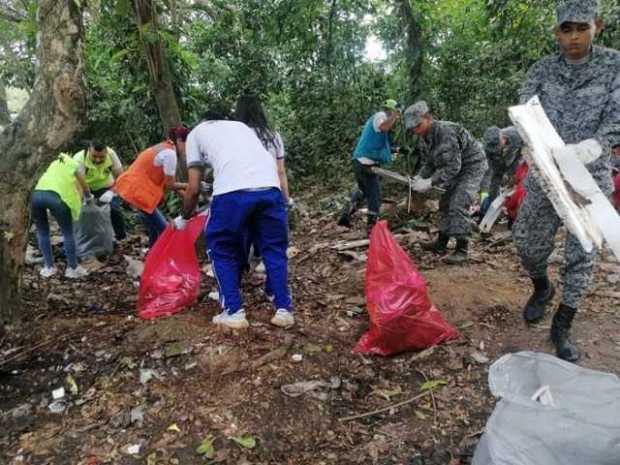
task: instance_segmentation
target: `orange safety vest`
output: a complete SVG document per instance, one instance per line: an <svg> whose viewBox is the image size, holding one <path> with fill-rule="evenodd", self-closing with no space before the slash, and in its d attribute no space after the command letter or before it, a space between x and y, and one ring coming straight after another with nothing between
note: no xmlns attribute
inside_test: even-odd
<svg viewBox="0 0 620 465"><path fill-rule="evenodd" d="M165 141L147 149L140 153L136 159L125 172L120 175L115 182L114 189L123 199L131 205L149 214L153 212L161 201L164 194L165 178L163 167L153 165L155 157L163 150L168 149L176 150L175 144L169 141Z"/></svg>

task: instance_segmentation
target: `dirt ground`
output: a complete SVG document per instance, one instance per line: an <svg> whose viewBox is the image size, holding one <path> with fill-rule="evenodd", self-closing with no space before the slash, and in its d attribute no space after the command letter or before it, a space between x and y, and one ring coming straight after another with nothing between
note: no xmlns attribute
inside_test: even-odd
<svg viewBox="0 0 620 465"><path fill-rule="evenodd" d="M341 254L329 247L339 241L365 239L362 217L357 218L353 230L345 232L335 226L332 213L315 198L300 203L292 236L291 280L298 324L290 331L274 328L268 323L273 311L255 277L245 280L244 293L251 329L237 333L217 330L211 322L219 304L207 296L215 287L214 280L203 273L199 303L173 317L144 322L136 317L137 286L134 278L127 276L124 255L139 257L143 239L137 234L125 241L101 269L78 283L59 278L40 280L36 267L29 267L24 278L26 322L9 328L7 338L0 343L0 463L38 465L159 464L301 464L467 465L495 403L487 388L488 366L502 354L523 350L552 351L547 338L550 320L528 329L521 319L521 308L531 290L502 224L491 237L477 239L472 245L472 261L465 266L450 266L420 249L419 242L428 238L428 223L410 223L405 209L391 206L390 225L403 235L401 242L428 281L432 301L463 336L460 340L417 353L410 352L387 358L354 354L351 350L368 325L364 296L365 247L350 249L355 253ZM619 265L606 253L598 265L591 295L575 321L574 337L585 354L581 366L620 373ZM313 390L294 398L284 393L285 385L316 380ZM64 386L65 397L54 403L52 391ZM430 384L437 388L409 403ZM557 277L558 255L553 257L553 277Z"/></svg>

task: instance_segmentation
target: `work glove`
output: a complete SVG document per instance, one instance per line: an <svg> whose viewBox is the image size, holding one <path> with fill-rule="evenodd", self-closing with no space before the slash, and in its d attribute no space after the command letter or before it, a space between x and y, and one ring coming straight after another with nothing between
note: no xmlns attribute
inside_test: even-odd
<svg viewBox="0 0 620 465"><path fill-rule="evenodd" d="M432 186L432 178L429 178L425 179L417 176L413 178L411 187L414 191L422 193L426 192L430 190Z"/></svg>
<svg viewBox="0 0 620 465"><path fill-rule="evenodd" d="M183 216L177 216L173 221L173 225L174 229L179 230L184 230L187 224L187 220L182 217Z"/></svg>
<svg viewBox="0 0 620 465"><path fill-rule="evenodd" d="M212 185L204 181L201 181L200 184L200 192L203 193L207 193L211 191L212 189Z"/></svg>
<svg viewBox="0 0 620 465"><path fill-rule="evenodd" d="M111 190L107 190L106 192L102 194L99 198L99 202L102 203L107 204L111 202L115 196L115 192Z"/></svg>
<svg viewBox="0 0 620 465"><path fill-rule="evenodd" d="M561 157L570 157L579 159L584 165L591 163L598 159L602 153L602 148L599 142L594 139L588 139L576 144L568 144L556 151L557 155Z"/></svg>

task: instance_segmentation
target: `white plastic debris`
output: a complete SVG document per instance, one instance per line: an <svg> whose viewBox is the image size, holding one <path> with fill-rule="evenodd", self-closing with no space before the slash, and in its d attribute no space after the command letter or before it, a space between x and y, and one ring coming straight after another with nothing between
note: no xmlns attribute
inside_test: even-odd
<svg viewBox="0 0 620 465"><path fill-rule="evenodd" d="M64 390L63 386L52 391L52 397L54 400L58 400L64 398L65 396L65 388Z"/></svg>
<svg viewBox="0 0 620 465"><path fill-rule="evenodd" d="M141 445L139 444L130 444L132 445L128 445L126 449L127 453L131 455L135 455L139 454L141 449Z"/></svg>
<svg viewBox="0 0 620 465"><path fill-rule="evenodd" d="M303 355L301 354L293 354L291 357L292 361L296 363L298 363L302 361L303 359Z"/></svg>
<svg viewBox="0 0 620 465"><path fill-rule="evenodd" d="M58 400L49 404L48 409L49 409L51 413L56 413L54 414L62 413L66 409L66 405L64 401L62 400Z"/></svg>
<svg viewBox="0 0 620 465"><path fill-rule="evenodd" d="M140 383L144 385L148 383L151 379L155 377L159 377L158 373L155 370L151 369L140 369Z"/></svg>
<svg viewBox="0 0 620 465"><path fill-rule="evenodd" d="M126 272L129 276L134 279L139 278L142 274L144 270L144 263L131 257L127 255L123 256L127 264Z"/></svg>
<svg viewBox="0 0 620 465"><path fill-rule="evenodd" d="M216 290L209 292L208 297L210 299L211 299L215 301L219 301L219 292Z"/></svg>

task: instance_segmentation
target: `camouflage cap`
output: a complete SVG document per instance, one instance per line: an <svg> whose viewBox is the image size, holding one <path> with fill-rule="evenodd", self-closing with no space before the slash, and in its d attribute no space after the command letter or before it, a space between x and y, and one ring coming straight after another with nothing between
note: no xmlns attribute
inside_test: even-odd
<svg viewBox="0 0 620 465"><path fill-rule="evenodd" d="M566 22L583 23L588 23L599 16L599 4L598 0L558 0L556 9L557 15L557 24L560 25Z"/></svg>
<svg viewBox="0 0 620 465"><path fill-rule="evenodd" d="M404 117L405 127L408 129L412 129L419 125L423 118L423 116L430 112L428 104L424 101L419 101L414 104L410 106L406 109L404 113Z"/></svg>
<svg viewBox="0 0 620 465"><path fill-rule="evenodd" d="M494 126L490 127L485 131L483 141L484 139L484 151L491 153L495 153L499 151L501 147L500 139L501 133L500 128Z"/></svg>

